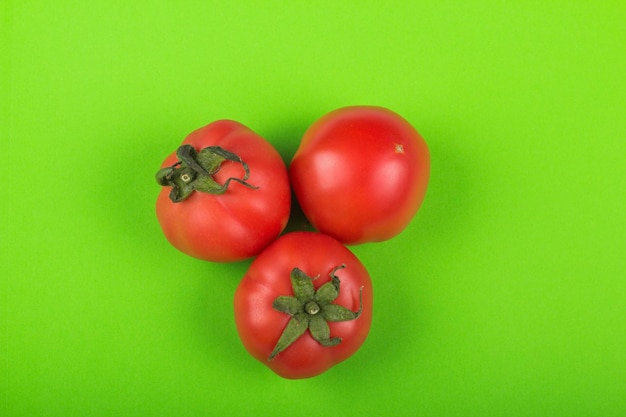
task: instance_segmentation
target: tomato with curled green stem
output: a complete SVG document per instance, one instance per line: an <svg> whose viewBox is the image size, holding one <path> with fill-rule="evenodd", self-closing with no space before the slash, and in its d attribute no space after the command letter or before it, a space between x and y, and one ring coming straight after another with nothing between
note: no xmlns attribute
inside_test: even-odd
<svg viewBox="0 0 626 417"><path fill-rule="evenodd" d="M259 253L280 235L288 221L291 205L291 194L286 166L280 155L270 143L247 127L233 120L218 120L194 131L186 137L179 148L165 159L156 175L157 182L163 186L156 201L156 214L164 235L174 247L191 256L208 261L229 262L251 258Z"/></svg>
<svg viewBox="0 0 626 417"><path fill-rule="evenodd" d="M280 376L291 379L306 378L318 375L353 355L363 344L369 332L372 320L373 298L371 279L366 269L356 256L341 243L329 236L313 232L300 231L285 234L268 247L253 261L235 292L234 303L235 322L243 345L250 354Z"/></svg>
<svg viewBox="0 0 626 417"><path fill-rule="evenodd" d="M383 107L367 106L350 106L331 111L314 122L305 133L290 165L290 179L296 197L304 214L316 230L334 237L347 245L388 240L405 229L417 212L425 196L430 173L430 157L426 142L413 126L397 113Z"/></svg>

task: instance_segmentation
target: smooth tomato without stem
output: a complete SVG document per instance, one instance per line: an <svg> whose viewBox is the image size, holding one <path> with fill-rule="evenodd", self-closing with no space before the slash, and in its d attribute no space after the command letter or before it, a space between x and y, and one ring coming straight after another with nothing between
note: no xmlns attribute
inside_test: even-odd
<svg viewBox="0 0 626 417"><path fill-rule="evenodd" d="M222 262L237 261L255 256L276 239L286 226L291 208L291 197L287 169L281 157L272 145L263 138L242 124L229 120L219 120L194 131L188 135L177 150L166 158L156 176L158 183L163 186L156 203L156 213L165 237L174 247L191 256L208 261Z"/></svg>
<svg viewBox="0 0 626 417"><path fill-rule="evenodd" d="M356 244L388 240L406 228L420 207L425 195L430 173L430 158L427 144L414 127L397 113L382 107L368 106L351 106L334 110L315 121L305 133L290 165L289 172L293 190L303 212L314 228L347 244Z"/></svg>
<svg viewBox="0 0 626 417"><path fill-rule="evenodd" d="M235 322L243 345L252 356L282 377L292 379L313 377L325 371L354 354L364 342L370 329L372 318L372 284L367 270L351 251L335 239L319 233L301 231L284 234L260 254L252 263L235 292L234 303Z"/></svg>

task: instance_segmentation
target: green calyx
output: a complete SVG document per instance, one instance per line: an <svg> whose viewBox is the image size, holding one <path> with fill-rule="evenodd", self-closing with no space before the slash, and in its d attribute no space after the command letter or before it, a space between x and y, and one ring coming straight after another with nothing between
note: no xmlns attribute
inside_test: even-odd
<svg viewBox="0 0 626 417"><path fill-rule="evenodd" d="M197 152L193 146L186 144L179 147L176 153L179 161L172 166L160 169L156 175L156 180L160 185L173 187L168 197L175 203L183 201L189 197L194 191L198 191L213 194L221 194L226 192L231 181L237 182L249 188L255 189L259 188L246 182L250 174L248 165L237 155L218 146L209 146ZM233 161L241 164L245 175L241 178L230 177L222 184L217 183L213 177L219 170L224 161Z"/></svg>
<svg viewBox="0 0 626 417"><path fill-rule="evenodd" d="M331 280L323 285L316 291L312 283L313 279L298 268L294 268L291 273L291 279L294 296L280 296L275 299L272 306L275 310L287 314L291 317L268 359L270 361L278 354L286 349L308 330L313 338L325 347L335 346L341 342L341 337L331 337L328 322L335 322L355 320L361 315L362 307L362 287L361 289L359 310L354 312L342 306L332 303L339 296L340 286L340 281L335 273L338 269L345 268L344 264L333 269L330 274Z"/></svg>

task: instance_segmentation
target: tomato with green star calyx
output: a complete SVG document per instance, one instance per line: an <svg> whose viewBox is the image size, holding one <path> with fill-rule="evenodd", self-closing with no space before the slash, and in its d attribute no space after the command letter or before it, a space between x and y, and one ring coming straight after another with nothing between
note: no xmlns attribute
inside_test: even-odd
<svg viewBox="0 0 626 417"><path fill-rule="evenodd" d="M235 293L234 302L235 320L238 332L244 346L251 355L280 376L292 379L313 377L350 357L360 348L368 335L372 319L372 284L368 272L356 256L342 244L329 236L313 232L292 232L282 236L259 255L251 264Z"/></svg>
<svg viewBox="0 0 626 417"><path fill-rule="evenodd" d="M272 145L263 138L242 124L229 120L219 120L194 131L188 135L176 152L166 158L156 176L157 182L163 186L156 203L157 217L166 238L175 247L186 254L200 259L219 262L238 261L255 256L276 239L286 226L291 209L291 194L286 167L281 157Z"/></svg>

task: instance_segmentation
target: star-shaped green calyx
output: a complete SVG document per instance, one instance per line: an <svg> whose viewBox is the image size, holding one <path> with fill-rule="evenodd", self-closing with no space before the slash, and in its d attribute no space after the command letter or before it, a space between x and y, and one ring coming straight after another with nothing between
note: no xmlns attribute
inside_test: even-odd
<svg viewBox="0 0 626 417"><path fill-rule="evenodd" d="M179 161L172 166L160 169L156 175L156 180L160 185L173 187L169 195L172 202L177 203L187 199L194 191L198 191L213 194L222 194L226 191L231 181L235 181L250 188L258 188L246 182L250 174L248 165L237 155L218 146L211 146L201 149L198 153L193 146L186 144L179 147L176 154ZM222 184L217 183L213 177L219 170L224 161L233 161L241 164L244 170L243 178L229 178Z"/></svg>
<svg viewBox="0 0 626 417"><path fill-rule="evenodd" d="M291 317L268 359L270 361L278 354L286 349L308 330L313 338L325 347L335 346L341 342L341 337L331 337L328 322L335 322L355 320L360 316L362 309L362 287L361 289L359 310L354 312L340 305L332 303L338 297L340 289L340 280L335 274L338 269L345 268L345 265L340 265L332 270L330 274L331 281L324 284L316 291L312 282L314 278L310 277L298 268L294 268L291 273L291 280L294 296L280 296L275 299L272 306L275 310L287 314Z"/></svg>

